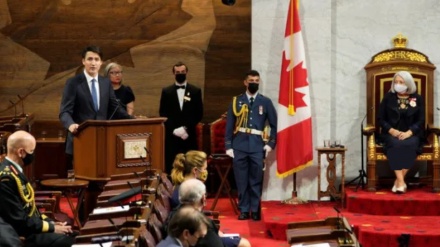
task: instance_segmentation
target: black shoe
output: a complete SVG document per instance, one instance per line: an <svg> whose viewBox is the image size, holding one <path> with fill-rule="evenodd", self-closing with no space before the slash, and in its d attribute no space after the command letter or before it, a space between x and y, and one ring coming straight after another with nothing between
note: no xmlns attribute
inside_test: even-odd
<svg viewBox="0 0 440 247"><path fill-rule="evenodd" d="M245 212L243 212L239 215L238 220L248 220L250 218L249 213Z"/></svg>
<svg viewBox="0 0 440 247"><path fill-rule="evenodd" d="M261 217L259 213L252 213L252 220L256 221L260 221L261 219Z"/></svg>

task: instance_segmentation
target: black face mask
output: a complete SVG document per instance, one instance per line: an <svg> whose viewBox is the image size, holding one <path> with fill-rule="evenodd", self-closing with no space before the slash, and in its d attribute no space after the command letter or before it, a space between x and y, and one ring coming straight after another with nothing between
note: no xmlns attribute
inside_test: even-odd
<svg viewBox="0 0 440 247"><path fill-rule="evenodd" d="M185 82L186 80L186 74L176 74L175 77L176 82L181 83Z"/></svg>
<svg viewBox="0 0 440 247"><path fill-rule="evenodd" d="M259 84L255 83L248 83L248 88L247 86L248 91L252 94L254 94L258 91L259 87Z"/></svg>
<svg viewBox="0 0 440 247"><path fill-rule="evenodd" d="M26 155L24 158L21 158L23 162L24 166L28 166L29 165L33 162L34 158L34 153L30 154L25 151Z"/></svg>

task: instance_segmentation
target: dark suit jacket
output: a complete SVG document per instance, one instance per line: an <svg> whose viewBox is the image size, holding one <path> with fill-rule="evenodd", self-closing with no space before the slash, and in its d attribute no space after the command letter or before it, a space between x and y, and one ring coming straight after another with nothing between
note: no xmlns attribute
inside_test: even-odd
<svg viewBox="0 0 440 247"><path fill-rule="evenodd" d="M181 246L178 241L174 238L170 236L168 236L168 237L164 239L158 243L157 247L181 247Z"/></svg>
<svg viewBox="0 0 440 247"><path fill-rule="evenodd" d="M121 119L126 119L131 118L123 108L118 103L115 96L114 91L109 80L106 78L98 76L99 88L99 110L95 111L94 109L92 96L84 73L80 73L74 77L67 80L64 90L60 108L60 112L59 117L64 127L68 129L70 125L75 123L80 124L87 120L103 120L120 118ZM69 131L66 141L66 154L73 154L73 136Z"/></svg>
<svg viewBox="0 0 440 247"><path fill-rule="evenodd" d="M395 93L388 92L384 97L381 102L379 111L378 120L382 129L382 134L388 134L388 132L392 127L397 129L399 121L404 121L409 128L413 133L413 135L417 135L422 138L423 136L425 120L425 111L423 98L417 94L411 94L409 97L410 100L415 98L415 106L409 106L407 110L406 117L401 117L398 108L397 98L397 94Z"/></svg>
<svg viewBox="0 0 440 247"><path fill-rule="evenodd" d="M249 109L247 122L247 126L240 126L263 131L267 122L270 127L270 137L267 143L273 150L276 146L277 126L277 114L274 106L271 100L259 93L258 93L251 108L250 103L245 93L236 97L236 103L235 107L238 113L244 105L248 105ZM238 150L249 153L263 152L264 142L261 135L249 134L238 132L234 134L234 131L236 127L237 116L235 116L233 109L233 103L231 103L228 109L226 121L227 120L225 132L225 150L231 149Z"/></svg>
<svg viewBox="0 0 440 247"><path fill-rule="evenodd" d="M160 101L160 107L159 112L161 117L167 117L165 124L166 138L165 137L166 147L166 162L167 172L170 172L171 165L176 154L180 152L185 152L189 150L197 149L196 130L196 125L202 120L203 114L203 106L201 89L188 83L184 95L185 96L182 109L181 111L177 93L177 91L174 84L165 88L163 88ZM186 126L189 138L184 141L179 137L173 136L173 130L182 126Z"/></svg>
<svg viewBox="0 0 440 247"><path fill-rule="evenodd" d="M167 117L165 124L167 134L172 134L174 129L178 128L182 126L186 126L189 137L195 138L194 137L196 126L202 119L203 115L203 106L201 89L191 84L187 83L184 96L188 98L189 100L184 99L182 111L180 108L179 99L178 101L177 91L174 84L163 89L161 94L160 107L159 112L161 117Z"/></svg>
<svg viewBox="0 0 440 247"><path fill-rule="evenodd" d="M415 98L415 106L409 106L406 113L405 117L401 116L398 109L397 97L397 93L388 92L383 98L380 104L378 119L379 123L381 127L381 137L380 142L385 142L385 149L387 145L386 141L389 134L388 131L392 128L398 129L399 121L404 121L409 128L413 133L413 135L419 137L419 149L422 147L426 139L424 134L425 122L425 114L424 101L422 97L418 94L411 94L409 97L410 100Z"/></svg>

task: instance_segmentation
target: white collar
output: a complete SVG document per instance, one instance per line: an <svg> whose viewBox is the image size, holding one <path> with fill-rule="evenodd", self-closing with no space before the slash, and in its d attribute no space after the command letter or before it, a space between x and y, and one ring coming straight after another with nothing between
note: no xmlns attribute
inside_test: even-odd
<svg viewBox="0 0 440 247"><path fill-rule="evenodd" d="M246 93L246 95L249 101L252 96L254 99L255 100L258 95L258 92L257 92L253 95L248 94L247 90Z"/></svg>
<svg viewBox="0 0 440 247"><path fill-rule="evenodd" d="M91 80L93 79L97 80L95 81L98 82L98 77L97 75L95 79L95 77L91 77L84 69L84 74L88 83L91 83Z"/></svg>

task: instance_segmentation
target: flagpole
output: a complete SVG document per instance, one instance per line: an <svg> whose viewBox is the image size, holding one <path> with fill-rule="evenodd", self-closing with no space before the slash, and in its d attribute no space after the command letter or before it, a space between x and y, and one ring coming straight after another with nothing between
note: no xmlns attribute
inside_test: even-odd
<svg viewBox="0 0 440 247"><path fill-rule="evenodd" d="M288 114L291 115L295 115L294 95L293 90L294 92L294 72L292 68L289 72L289 95ZM305 202L297 197L296 182L297 176L296 178L296 173L297 172L293 173L293 185L291 197L292 198L282 201L282 203L289 204L301 204ZM294 12L295 8L297 9L299 5L299 0L297 1L291 0L289 7L289 14L291 18L287 21L290 21L290 34L293 35L294 33ZM294 55L294 49L290 49L290 57L293 61ZM294 40L292 37L290 40L290 47L294 47Z"/></svg>
<svg viewBox="0 0 440 247"><path fill-rule="evenodd" d="M292 197L289 199L282 201L283 204L290 204L294 205L303 204L307 202L297 197L296 184L296 173L294 173L293 176L293 184Z"/></svg>

